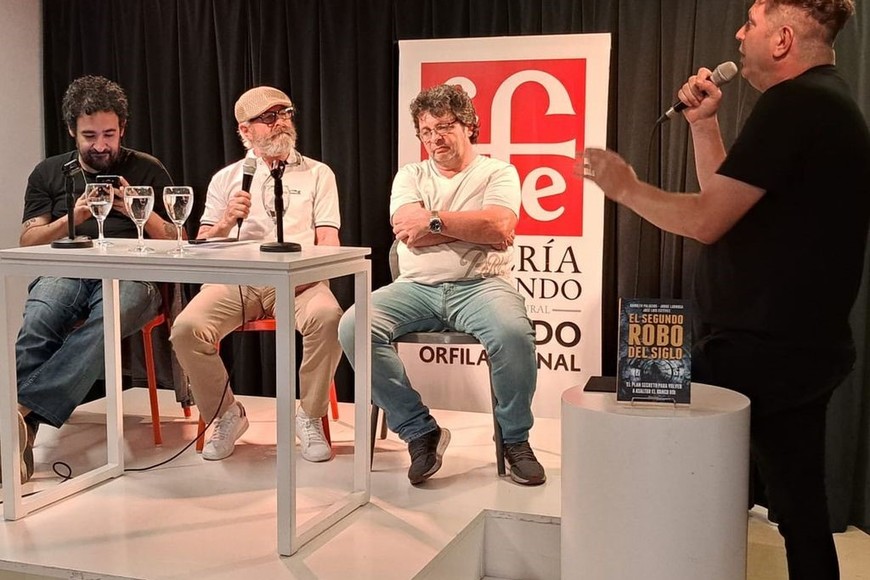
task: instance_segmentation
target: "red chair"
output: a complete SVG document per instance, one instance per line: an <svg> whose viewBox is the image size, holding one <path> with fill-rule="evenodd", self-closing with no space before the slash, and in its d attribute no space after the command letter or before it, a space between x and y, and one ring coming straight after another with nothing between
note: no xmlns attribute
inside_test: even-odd
<svg viewBox="0 0 870 580"><path fill-rule="evenodd" d="M152 420L152 426L155 445L162 445L162 436L160 422L159 404L157 396L157 387L156 370L153 353L152 331L167 321L166 314L162 312L142 328L145 356L146 369ZM236 328L235 331L275 331L276 325L274 318L267 318L250 321ZM330 406L333 420L338 420L339 416L335 384L333 380L330 385ZM198 422L198 430L199 436L196 443L196 451L201 453L204 445L205 422L200 414ZM322 422L326 438L331 446L331 441L328 417L324 415ZM191 416L190 406L183 406L185 418Z"/></svg>
<svg viewBox="0 0 870 580"><path fill-rule="evenodd" d="M162 436L160 420L159 404L157 394L157 383L155 362L154 361L152 331L156 328L166 323L167 319L166 315L162 311L141 329L144 345L146 373L150 404L154 445L162 445ZM189 405L182 405L185 417L188 418L192 415Z"/></svg>
<svg viewBox="0 0 870 580"><path fill-rule="evenodd" d="M257 319L245 323L235 329L234 332L264 332L269 331L274 332L276 329L276 323L275 318L269 318ZM330 391L329 395L331 412L333 420L338 420L339 416L337 397L335 384L333 379L330 384ZM323 431L328 443L331 445L331 440L328 416L322 416ZM202 441L202 437L197 443L197 450L201 452ZM200 418L200 432L202 432L203 421Z"/></svg>

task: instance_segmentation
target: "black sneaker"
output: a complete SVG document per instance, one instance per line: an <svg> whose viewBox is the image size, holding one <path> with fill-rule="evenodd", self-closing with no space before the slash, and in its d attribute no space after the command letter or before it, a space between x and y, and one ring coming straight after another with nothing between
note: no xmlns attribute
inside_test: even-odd
<svg viewBox="0 0 870 580"><path fill-rule="evenodd" d="M438 471L442 464L442 457L450 441L450 432L445 428L440 427L409 442L408 447L411 458L411 465L408 471L409 481L414 485L422 483Z"/></svg>
<svg viewBox="0 0 870 580"><path fill-rule="evenodd" d="M543 468L536 457L528 442L522 442L504 445L504 455L510 467L510 477L519 484L533 486L543 484L546 480L546 476Z"/></svg>

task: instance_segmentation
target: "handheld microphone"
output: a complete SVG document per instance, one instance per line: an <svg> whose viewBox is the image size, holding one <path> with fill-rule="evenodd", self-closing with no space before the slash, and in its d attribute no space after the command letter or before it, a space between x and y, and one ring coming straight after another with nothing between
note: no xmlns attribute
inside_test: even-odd
<svg viewBox="0 0 870 580"><path fill-rule="evenodd" d="M241 189L246 192L250 193L250 189L254 175L256 171L256 160L249 157L245 159L243 166L243 176ZM238 225L237 240L239 236L243 222L243 218L237 218L237 227Z"/></svg>
<svg viewBox="0 0 870 580"><path fill-rule="evenodd" d="M736 76L738 69L735 63L731 61L727 61L717 66L709 78L717 87L719 87L729 82ZM685 103L678 100L671 108L658 119L656 123L661 123L671 119L689 106Z"/></svg>

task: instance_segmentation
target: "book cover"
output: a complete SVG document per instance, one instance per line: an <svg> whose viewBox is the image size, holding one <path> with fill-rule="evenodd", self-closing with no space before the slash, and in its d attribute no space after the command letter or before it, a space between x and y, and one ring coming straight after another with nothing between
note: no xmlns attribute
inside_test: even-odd
<svg viewBox="0 0 870 580"><path fill-rule="evenodd" d="M620 298L618 359L617 364L617 401L630 402L654 402L684 404L690 404L691 374L691 322L688 302L679 300L634 299Z"/></svg>

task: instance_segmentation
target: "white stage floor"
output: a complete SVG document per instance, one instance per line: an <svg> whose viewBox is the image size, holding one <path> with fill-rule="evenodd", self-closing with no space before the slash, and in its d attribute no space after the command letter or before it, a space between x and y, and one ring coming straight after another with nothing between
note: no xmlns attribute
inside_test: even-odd
<svg viewBox="0 0 870 580"><path fill-rule="evenodd" d="M484 509L554 516L560 516L560 425L557 419L537 419L530 440L549 477L546 485L529 489L497 476L490 414L432 411L441 425L450 429L453 436L440 471L423 486L411 487L406 476L409 458L405 445L391 434L386 441L377 440L370 502L306 545L293 557L280 557L276 551L275 450L274 399L242 397L252 424L231 457L221 462L206 462L191 448L166 465L142 473L131 472L13 522L0 521L0 580L48 577L88 579L94 578L323 579L411 579ZM99 401L81 407L63 429L41 428L35 449L37 474L24 490L33 492L59 483L50 469L53 461L65 461L77 474L105 461L105 418ZM145 389L132 389L124 393L127 468L145 466L169 457L195 436L195 421L183 418L169 391L160 392L165 444L158 449L153 446ZM352 476L352 406L342 403L340 421L330 423L336 458L322 465L298 461L297 521L301 523L351 485ZM785 578L781 544L774 529L755 511L750 519L749 579ZM870 554L870 536L852 529L836 539L842 551ZM869 556L860 565L843 562L843 579L867 578Z"/></svg>

